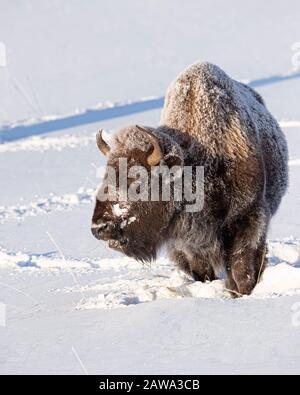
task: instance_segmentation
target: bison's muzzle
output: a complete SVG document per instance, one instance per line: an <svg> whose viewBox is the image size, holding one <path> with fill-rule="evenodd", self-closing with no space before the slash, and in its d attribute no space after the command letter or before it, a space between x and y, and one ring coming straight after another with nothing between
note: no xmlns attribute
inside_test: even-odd
<svg viewBox="0 0 300 395"><path fill-rule="evenodd" d="M119 251L124 249L123 248L127 245L127 239L125 239L122 235L121 229L110 221L106 221L108 222L93 223L91 229L91 231L93 235L96 239L104 241L108 241L109 247Z"/></svg>

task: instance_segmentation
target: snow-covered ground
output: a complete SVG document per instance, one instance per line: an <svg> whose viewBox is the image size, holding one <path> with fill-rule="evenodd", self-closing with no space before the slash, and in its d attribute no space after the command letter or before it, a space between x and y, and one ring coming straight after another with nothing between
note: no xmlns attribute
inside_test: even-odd
<svg viewBox="0 0 300 395"><path fill-rule="evenodd" d="M87 373L92 374L121 373L195 373L300 373L300 180L300 57L295 44L300 41L299 2L291 0L269 2L228 0L197 1L137 1L42 1L28 0L23 2L0 2L0 40L6 47L6 67L0 67L0 267L0 373ZM273 221L269 236L269 266L252 296L231 301L222 280L204 284L195 283L175 270L163 253L151 267L144 266L109 249L91 236L90 225L95 190L99 182L98 176L106 162L95 147L94 136L98 128L104 128L109 136L116 128L133 123L158 125L163 95L167 85L185 66L200 58L217 63L235 78L248 82L260 92L285 131L290 150L290 187L280 209Z"/></svg>

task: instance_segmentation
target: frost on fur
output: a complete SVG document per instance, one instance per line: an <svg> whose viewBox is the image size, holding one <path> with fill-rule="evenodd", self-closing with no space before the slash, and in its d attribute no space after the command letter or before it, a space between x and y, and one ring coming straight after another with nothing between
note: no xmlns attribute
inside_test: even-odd
<svg viewBox="0 0 300 395"><path fill-rule="evenodd" d="M110 246L142 261L149 261L155 258L159 247L167 245L171 259L183 270L197 280L205 282L216 278L220 270L227 272L227 286L233 295L250 294L260 279L267 262L266 236L271 218L275 213L286 190L288 177L287 164L288 156L285 138L278 124L268 111L261 96L248 86L232 79L217 66L207 63L196 63L189 67L174 80L168 89L161 117L161 124L158 128L131 126L121 129L116 135L108 156L108 166L116 167L120 158L126 158L129 166L144 166L150 174L147 159L156 148L160 153L158 165L173 166L204 166L204 206L201 212L190 213L185 210L186 201L178 203L172 194L169 202L138 201L126 203L126 217L116 208L119 202L96 202L93 223L105 223L101 227L94 228L93 233L97 238L107 240ZM136 218L131 223L127 218Z"/></svg>

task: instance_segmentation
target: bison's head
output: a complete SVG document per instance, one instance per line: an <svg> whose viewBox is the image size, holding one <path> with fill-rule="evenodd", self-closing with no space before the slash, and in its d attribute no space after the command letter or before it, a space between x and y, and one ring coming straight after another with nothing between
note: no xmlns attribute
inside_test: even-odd
<svg viewBox="0 0 300 395"><path fill-rule="evenodd" d="M162 178L158 176L160 186L158 194L153 198L151 191L154 171L163 168L181 168L183 164L183 154L181 148L163 128L155 129L137 126L132 126L120 130L115 136L111 147L103 140L101 131L97 136L97 144L99 149L108 158L105 177L97 195L95 208L92 220L92 233L97 239L107 241L109 246L141 261L149 261L155 258L159 246L167 239L176 209L171 185L170 199L163 199L161 194Z"/></svg>

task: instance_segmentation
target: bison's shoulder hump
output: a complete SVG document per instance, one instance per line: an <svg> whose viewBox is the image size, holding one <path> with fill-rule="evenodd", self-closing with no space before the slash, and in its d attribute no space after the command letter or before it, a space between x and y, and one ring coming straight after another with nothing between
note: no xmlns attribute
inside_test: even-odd
<svg viewBox="0 0 300 395"><path fill-rule="evenodd" d="M231 89L232 85L232 81L230 77L221 69L217 66L208 62L197 62L190 66L185 70L175 79L171 85L170 89L171 89L177 86L182 88L186 87L186 90L190 89L193 85L197 90L201 89L204 93L206 89L208 92L215 87L227 89Z"/></svg>
<svg viewBox="0 0 300 395"><path fill-rule="evenodd" d="M196 125L205 118L207 123L210 119L212 123L216 122L215 116L224 112L225 105L227 108L228 112L232 112L231 106L234 89L233 80L222 70L218 67L208 62L197 62L190 66L185 70L172 82L167 91L164 107L161 118L161 123L170 127L177 128L188 131L194 129Z"/></svg>

